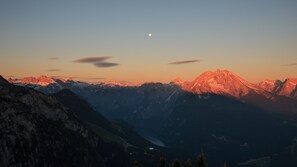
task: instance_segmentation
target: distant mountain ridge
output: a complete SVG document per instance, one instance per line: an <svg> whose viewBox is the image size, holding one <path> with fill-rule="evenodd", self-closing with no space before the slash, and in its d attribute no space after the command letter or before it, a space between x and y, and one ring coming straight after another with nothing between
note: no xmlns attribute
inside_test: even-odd
<svg viewBox="0 0 297 167"><path fill-rule="evenodd" d="M263 89L268 91L274 94L281 95L289 97L296 98L297 96L296 92L297 90L297 78L287 78L287 79L283 81L277 80L266 80L258 83L257 85Z"/></svg>
<svg viewBox="0 0 297 167"><path fill-rule="evenodd" d="M15 78L8 78L7 80L11 83L22 85L36 85L41 86L58 85L62 86L63 84L72 83L77 83L86 85L90 85L94 84L94 83L84 82L79 81L75 81L70 78L69 79L65 79L60 77L54 77L42 75L38 77L33 77ZM112 86L133 86L138 85L137 83L133 83L126 81L103 81L96 83L96 84L108 86L114 87Z"/></svg>
<svg viewBox="0 0 297 167"><path fill-rule="evenodd" d="M270 98L274 95L279 95L293 98L297 98L297 78L288 78L284 81L276 80L265 80L255 84L249 82L237 75L227 70L219 70L214 71L208 71L203 73L197 77L192 81L184 81L179 77L171 82L181 86L183 90L193 93L198 94L210 93L229 96L239 99L249 94L250 93L254 93ZM38 90L39 89L44 92L48 91L48 93L54 93L61 90L65 88L80 87L80 88L93 87L113 87L140 86L140 84L136 84L123 81L106 81L98 83L92 83L77 81L69 80L53 77L43 76L38 77L26 77L22 79L8 79L9 82L20 85L26 85ZM47 89L43 90L46 86Z"/></svg>
<svg viewBox="0 0 297 167"><path fill-rule="evenodd" d="M8 81L12 83L29 84L33 84L43 86L47 86L56 82L56 79L55 78L42 75L43 76L37 77L25 77L21 79L15 79L9 78ZM60 80L64 82L66 81L64 80Z"/></svg>

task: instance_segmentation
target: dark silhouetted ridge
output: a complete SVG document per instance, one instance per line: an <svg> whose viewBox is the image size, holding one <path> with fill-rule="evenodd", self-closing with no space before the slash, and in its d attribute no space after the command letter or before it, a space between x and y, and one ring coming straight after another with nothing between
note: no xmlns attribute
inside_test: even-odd
<svg viewBox="0 0 297 167"><path fill-rule="evenodd" d="M10 83L4 78L0 75L0 85L10 85Z"/></svg>

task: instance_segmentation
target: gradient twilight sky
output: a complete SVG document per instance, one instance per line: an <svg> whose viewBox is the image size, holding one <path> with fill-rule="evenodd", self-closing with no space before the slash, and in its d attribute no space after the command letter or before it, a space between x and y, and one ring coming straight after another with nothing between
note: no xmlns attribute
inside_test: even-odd
<svg viewBox="0 0 297 167"><path fill-rule="evenodd" d="M241 76L251 82L256 82L266 79L284 79L288 77L297 77L297 0L210 0L206 1L190 0L151 0L147 1L135 0L30 0L0 0L0 74L6 76L15 76L20 77L41 75L92 78L102 78L109 80L130 81L134 82L155 81L168 82L179 76L184 80L192 80L201 73L208 70L227 69ZM104 63L95 65L90 63L78 63L79 59L89 57L106 57ZM180 64L176 61L186 61ZM152 32L151 38L147 35Z"/></svg>

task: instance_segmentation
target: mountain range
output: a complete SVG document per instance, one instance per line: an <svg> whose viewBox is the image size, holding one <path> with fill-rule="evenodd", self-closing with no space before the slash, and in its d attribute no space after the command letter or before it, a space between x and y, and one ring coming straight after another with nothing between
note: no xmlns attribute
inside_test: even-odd
<svg viewBox="0 0 297 167"><path fill-rule="evenodd" d="M113 123L103 117L100 113L93 110L86 101L67 89L63 90L51 95L46 95L33 89L11 84L0 76L0 118L2 121L0 123L0 166L103 166L130 166L135 159L149 166L153 164L153 160L158 161L161 153L169 156L174 153L174 150L160 147L151 143L143 138L127 125L123 123Z"/></svg>
<svg viewBox="0 0 297 167"><path fill-rule="evenodd" d="M265 80L255 84L251 83L247 81L235 74L227 70L218 70L214 71L208 71L203 73L197 77L192 81L182 81L179 77L170 82L181 86L183 90L193 93L198 94L210 93L230 96L235 98L239 98L247 95L252 92L269 97L273 95L279 95L293 98L297 98L297 78L288 78L283 81L279 80ZM97 85L98 86L107 86L111 87L118 86L139 86L139 84L134 84L127 82L121 82L111 81L101 82L97 84L77 81L62 79L62 78L43 76L38 77L27 77L20 79L16 79L8 78L8 81L15 84L24 85L30 85L33 87L41 86L42 87L57 87L54 89L62 89L68 86L75 87L84 87Z"/></svg>
<svg viewBox="0 0 297 167"><path fill-rule="evenodd" d="M146 161L149 157L156 160L159 155L165 155L169 157L176 157L181 159L185 156L193 159L202 149L210 161L210 166L217 166L226 161L232 166L250 165L256 161L260 164L268 164L273 167L282 166L293 167L297 165L297 126L296 80L290 78L283 81L264 81L257 84L253 84L227 70L206 71L192 81L183 81L178 78L169 83L146 83L134 86L113 85L102 82L97 84L47 77L29 79L10 79L5 83L12 86L10 93L15 94L14 90L23 89L32 91L45 97L56 99L59 104L75 115L76 119L81 120L86 129L94 133L95 137L102 140L102 142L113 143L112 145L106 145L105 149L110 151L98 153L101 157L107 157L115 152L114 147L121 151L121 155L130 161L134 159L138 159L150 166ZM128 163L120 159L116 162ZM104 161L100 163L113 163ZM47 85L45 81L49 81Z"/></svg>

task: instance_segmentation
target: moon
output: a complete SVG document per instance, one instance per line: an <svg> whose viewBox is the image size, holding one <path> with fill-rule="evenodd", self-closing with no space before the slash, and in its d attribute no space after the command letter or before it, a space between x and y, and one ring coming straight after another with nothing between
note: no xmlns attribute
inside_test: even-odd
<svg viewBox="0 0 297 167"><path fill-rule="evenodd" d="M150 37L153 35L150 33L147 35Z"/></svg>

